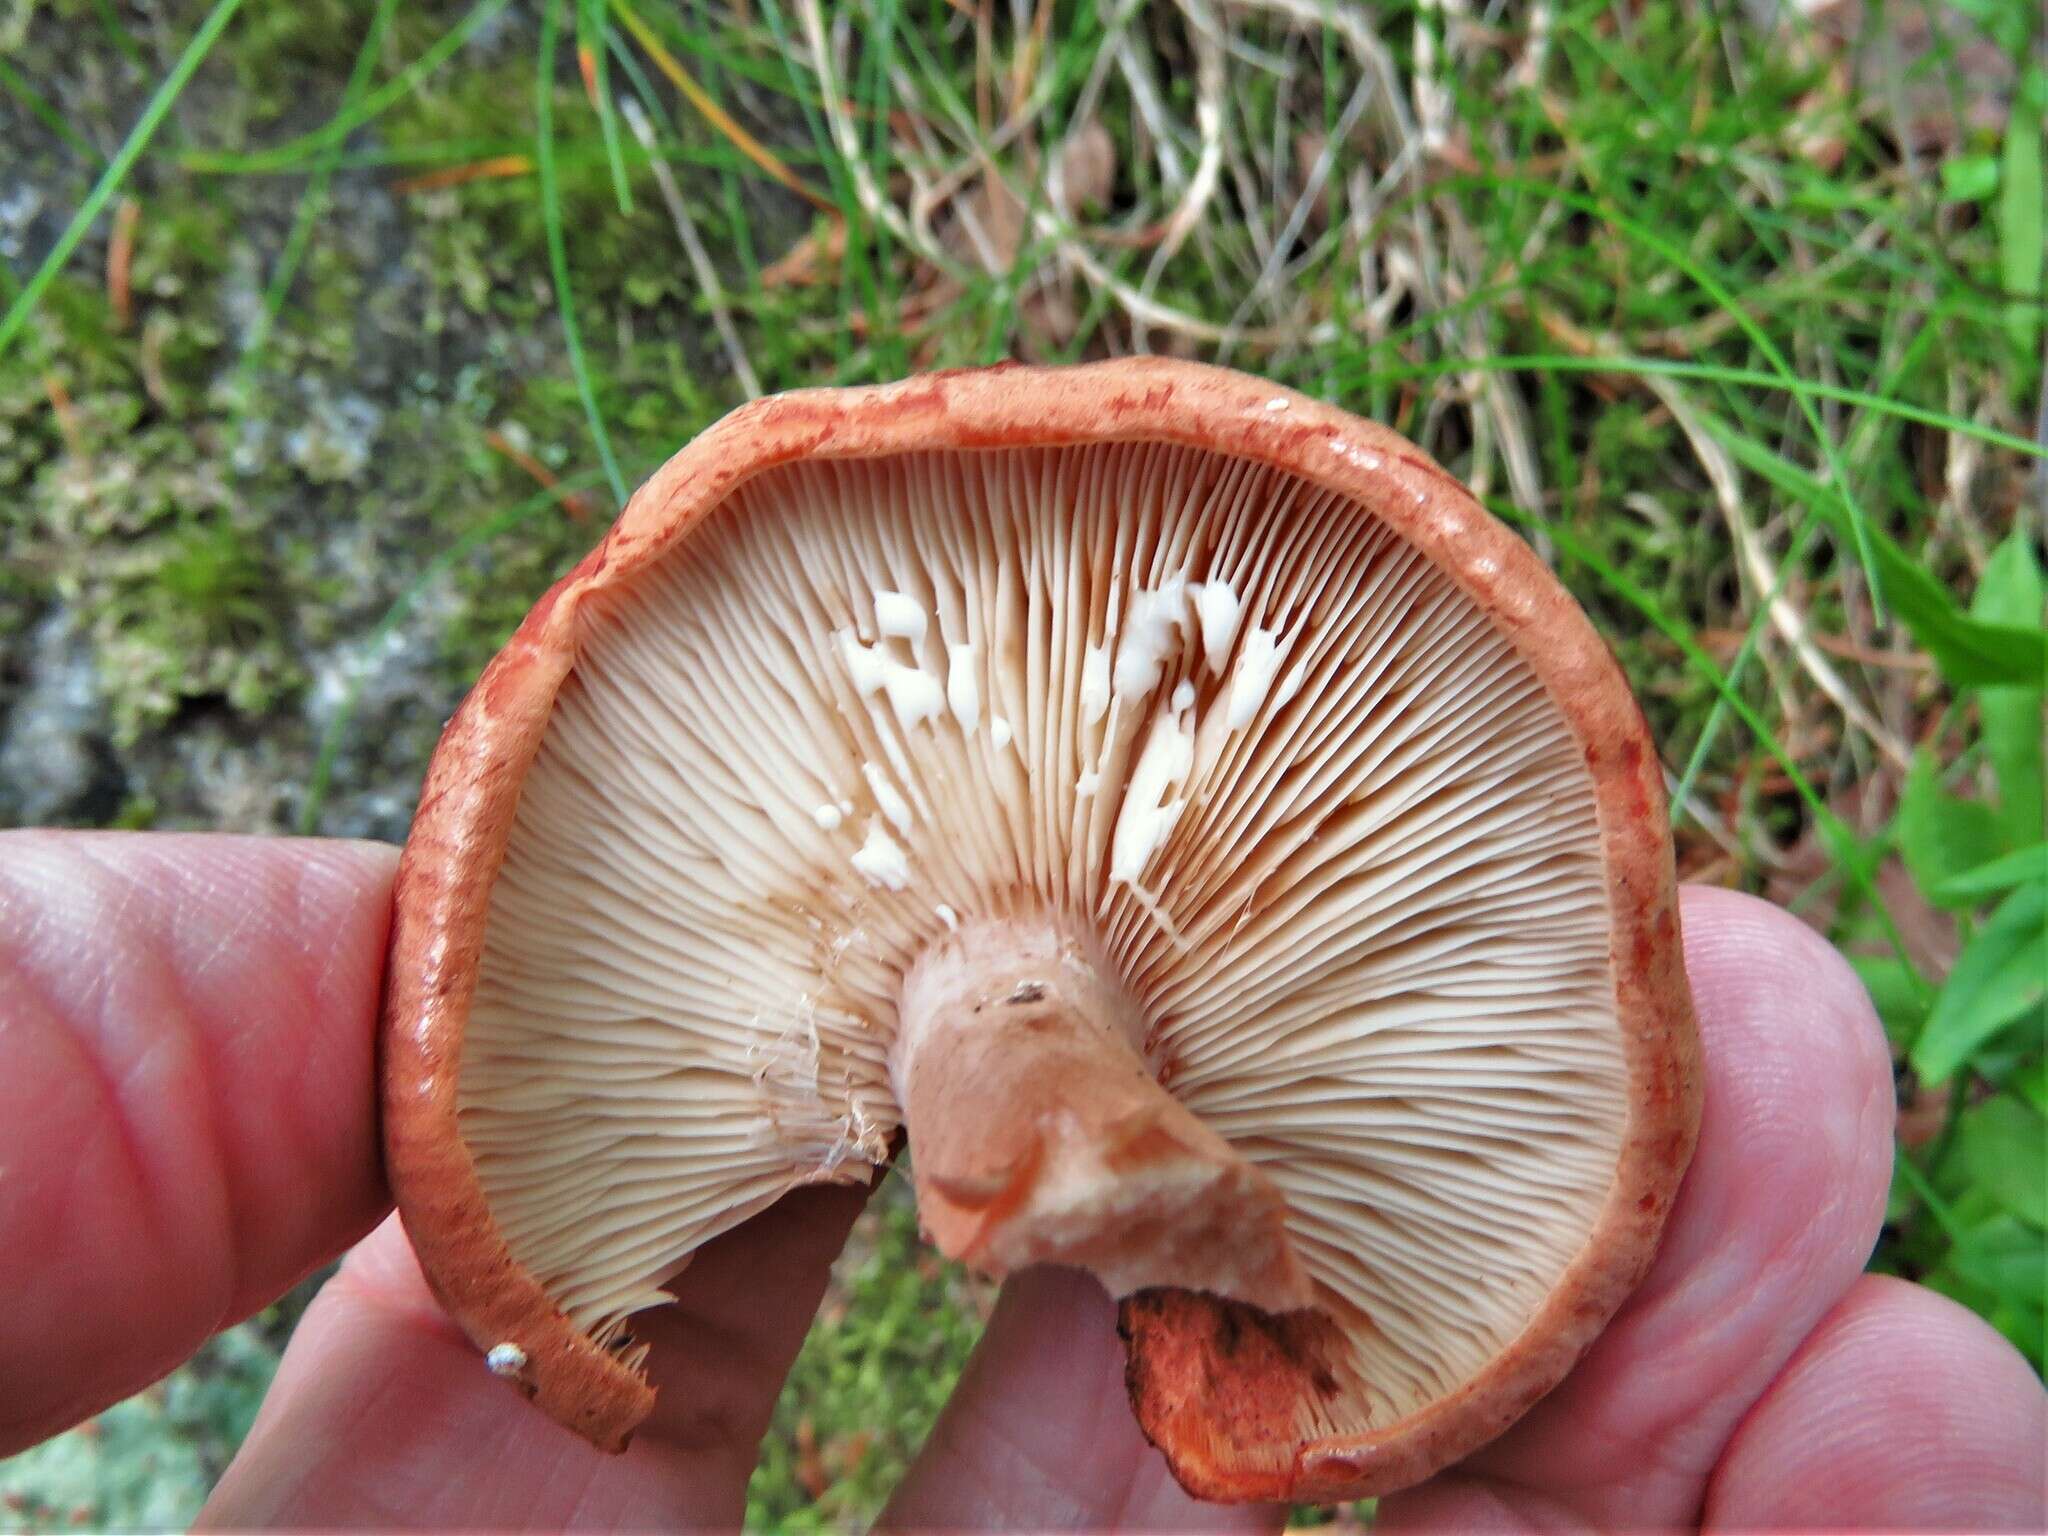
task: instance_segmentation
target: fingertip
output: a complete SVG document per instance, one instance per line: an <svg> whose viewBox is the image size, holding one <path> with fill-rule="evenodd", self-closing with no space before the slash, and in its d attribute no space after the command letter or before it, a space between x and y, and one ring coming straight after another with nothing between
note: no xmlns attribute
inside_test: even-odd
<svg viewBox="0 0 2048 1536"><path fill-rule="evenodd" d="M928 1442L896 1491L876 1530L998 1528L1241 1531L1277 1530L1283 1512L1271 1506L1202 1504L1175 1483L1162 1456L1146 1442L1129 1407L1114 1302L1093 1275L1078 1270L1039 1265L1010 1276L989 1324Z"/></svg>
<svg viewBox="0 0 2048 1536"><path fill-rule="evenodd" d="M295 855L303 894L325 908L338 895L351 898L363 892L382 893L389 890L395 879L401 852L396 846L371 840L311 838L290 842ZM253 840L273 848L281 845L272 840Z"/></svg>
<svg viewBox="0 0 2048 1536"><path fill-rule="evenodd" d="M1839 950L1779 906L1740 893L1696 886L1682 892L1686 962L1703 1042L1707 1083L1700 1143L1682 1201L1714 1207L1717 1220L1679 1212L1658 1271L1674 1276L1690 1272L1731 1221L1748 1214L1782 1216L1786 1232L1813 1236L1812 1256L1841 1269L1829 1300L1853 1279L1876 1242L1890 1183L1895 1094L1889 1046L1866 989Z"/></svg>
<svg viewBox="0 0 2048 1536"><path fill-rule="evenodd" d="M453 1338L461 1332L436 1301L398 1215L394 1213L386 1217L348 1252L331 1284L321 1293L352 1293L360 1299L392 1311L418 1315L421 1320L445 1329Z"/></svg>
<svg viewBox="0 0 2048 1536"><path fill-rule="evenodd" d="M1819 936L1777 907L1728 891L1692 887L1681 893L1685 956L1701 1042L1703 1098L1699 1141L1649 1275L1565 1383L1531 1416L1475 1459L1482 1469L1534 1491L1614 1499L1597 1513L1656 1523L1691 1520L1706 1476L1728 1434L1810 1330L1854 1283L1876 1241L1890 1184L1894 1097L1888 1048L1866 992L1846 962Z"/></svg>
<svg viewBox="0 0 2048 1536"><path fill-rule="evenodd" d="M1894 1102L1889 1045L1866 987L1842 953L1817 931L1780 906L1740 892L1698 886L1681 889L1686 968L1703 1030L1729 1038L1731 1047L1754 1042L1760 1025L1778 1042L1795 1047L1802 1060L1826 1063L1854 1089L1853 1097L1885 1118L1887 1135ZM1751 1055L1723 1047L1719 1055L1737 1068Z"/></svg>
<svg viewBox="0 0 2048 1536"><path fill-rule="evenodd" d="M1731 1530L1812 1526L2039 1530L2048 1525L2048 1394L2019 1352L1985 1322L1947 1297L1897 1279L1866 1275L1816 1328L1735 1432L1709 1484L1705 1523Z"/></svg>
<svg viewBox="0 0 2048 1536"><path fill-rule="evenodd" d="M370 1227L386 1202L373 1130L374 1041L395 853L371 844L211 835L18 831L0 838L0 1155L10 1196L0 1203L0 1285L13 1305L0 1324L0 1376L23 1385L0 1410L0 1440L26 1443L151 1381L216 1330L267 1303Z"/></svg>

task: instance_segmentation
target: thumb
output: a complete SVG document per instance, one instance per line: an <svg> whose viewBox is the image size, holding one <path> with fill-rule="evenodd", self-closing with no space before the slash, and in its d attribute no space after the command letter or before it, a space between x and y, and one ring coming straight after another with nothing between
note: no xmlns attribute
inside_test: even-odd
<svg viewBox="0 0 2048 1536"><path fill-rule="evenodd" d="M1199 1504L1176 1485L1159 1453L1145 1441L1128 1406L1114 1304L1094 1277L1076 1270L1041 1267L1021 1272L1006 1282L994 1313L947 1406L875 1529L885 1531L925 1529L1168 1530L1191 1532L1271 1532L1279 1529L1284 1511L1278 1507Z"/></svg>

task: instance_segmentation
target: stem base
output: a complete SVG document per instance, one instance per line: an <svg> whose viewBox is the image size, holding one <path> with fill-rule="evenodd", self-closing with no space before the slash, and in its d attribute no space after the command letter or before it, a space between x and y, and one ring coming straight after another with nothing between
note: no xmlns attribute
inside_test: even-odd
<svg viewBox="0 0 2048 1536"><path fill-rule="evenodd" d="M922 1224L941 1251L995 1277L1036 1262L1089 1268L1117 1297L1160 1286L1205 1291L1279 1313L1311 1305L1311 1289L1286 1233L1286 1204L1276 1184L1160 1087L1139 1052L1143 1016L1085 941L1042 921L1003 918L961 929L924 954L905 981L892 1071L907 1125Z"/></svg>

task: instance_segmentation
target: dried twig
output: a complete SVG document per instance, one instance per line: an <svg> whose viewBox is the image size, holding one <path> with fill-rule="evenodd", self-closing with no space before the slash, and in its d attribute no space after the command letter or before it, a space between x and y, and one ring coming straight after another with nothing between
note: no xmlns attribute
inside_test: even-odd
<svg viewBox="0 0 2048 1536"><path fill-rule="evenodd" d="M653 152L657 142L652 125L639 100L622 95L618 103L619 111L634 136L649 153L649 166L680 238L727 358L748 399L758 397L763 390L730 314L725 292L668 164Z"/></svg>
<svg viewBox="0 0 2048 1536"><path fill-rule="evenodd" d="M66 385L55 371L43 374L44 389L68 453L75 460L83 464L87 456L85 440L74 402Z"/></svg>
<svg viewBox="0 0 2048 1536"><path fill-rule="evenodd" d="M531 158L523 154L508 154L421 173L393 181L389 190L397 197L462 185L481 180L511 178L532 174L535 168Z"/></svg>
<svg viewBox="0 0 2048 1536"><path fill-rule="evenodd" d="M1762 600L1771 623L1816 687L1898 767L1910 766L1912 752L1857 697L1809 633L1805 617L1782 589L1778 572L1746 518L1737 470L1723 446L1704 426L1689 399L1674 379L1646 374L1641 382L1665 405L1687 439L1706 474L1748 578Z"/></svg>
<svg viewBox="0 0 2048 1536"><path fill-rule="evenodd" d="M115 212L106 258L106 284L110 309L116 330L126 330L133 320L132 271L136 228L140 213L140 204L135 198L129 197L122 200Z"/></svg>
<svg viewBox="0 0 2048 1536"><path fill-rule="evenodd" d="M784 186L826 212L836 211L836 204L803 181L792 169L731 116L668 51L648 25L621 0L611 0L612 8L648 58L670 80L687 102L751 161Z"/></svg>
<svg viewBox="0 0 2048 1536"><path fill-rule="evenodd" d="M483 434L486 444L526 473L545 490L553 492L558 503L572 518L581 521L590 517L592 509L588 499L581 493L560 488L558 476L534 455L514 442L501 430L492 427Z"/></svg>

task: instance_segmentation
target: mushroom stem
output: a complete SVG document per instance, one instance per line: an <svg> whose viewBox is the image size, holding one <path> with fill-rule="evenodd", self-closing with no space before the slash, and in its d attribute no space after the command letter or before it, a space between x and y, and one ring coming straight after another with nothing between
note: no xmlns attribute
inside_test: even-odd
<svg viewBox="0 0 2048 1536"><path fill-rule="evenodd" d="M1085 939L1042 920L1011 918L964 926L926 951L905 979L891 1069L907 1126L922 1224L942 1252L995 1276L1042 1261L1088 1268L1118 1297L1157 1286L1206 1291L1279 1312L1311 1305L1311 1287L1287 1237L1285 1200L1276 1185L1163 1089L1141 1056L1143 1015Z"/></svg>

